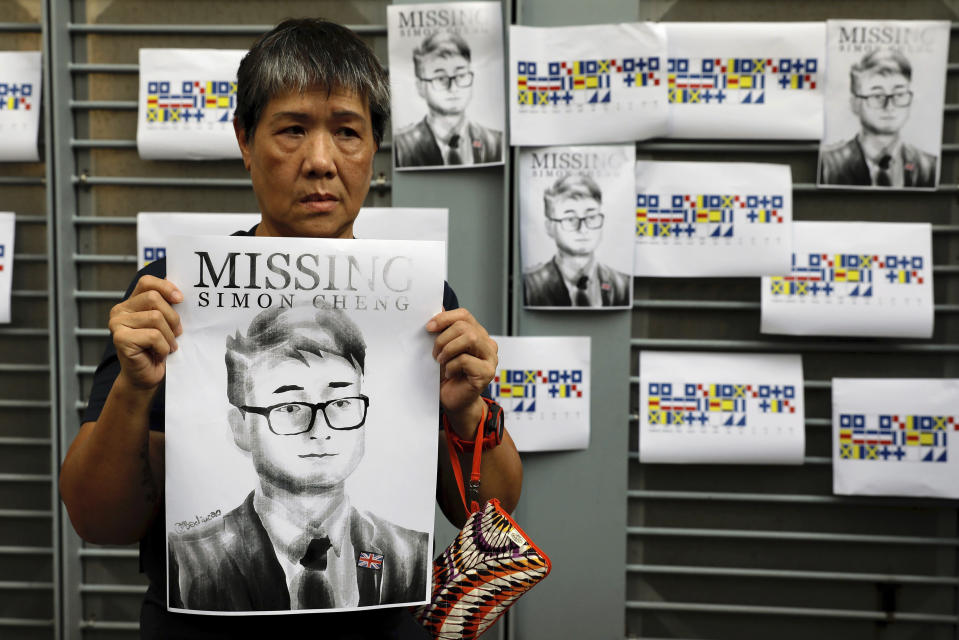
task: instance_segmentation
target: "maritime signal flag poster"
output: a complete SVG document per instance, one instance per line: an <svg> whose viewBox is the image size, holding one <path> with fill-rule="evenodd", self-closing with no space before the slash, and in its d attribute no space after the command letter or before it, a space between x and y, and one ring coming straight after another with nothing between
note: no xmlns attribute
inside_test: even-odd
<svg viewBox="0 0 959 640"><path fill-rule="evenodd" d="M832 380L832 440L834 493L849 495L911 496L956 499L959 495L959 378L916 379L904 378L870 379L837 378Z"/></svg>
<svg viewBox="0 0 959 640"><path fill-rule="evenodd" d="M639 456L642 463L728 464L801 464L804 456L804 404L802 363L799 355L781 354L739 354L642 351L639 358L640 387L639 408Z"/></svg>

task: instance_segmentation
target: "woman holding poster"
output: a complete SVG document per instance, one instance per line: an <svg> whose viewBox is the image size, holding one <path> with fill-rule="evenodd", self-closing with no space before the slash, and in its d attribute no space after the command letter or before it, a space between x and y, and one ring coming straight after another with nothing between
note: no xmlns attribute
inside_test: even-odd
<svg viewBox="0 0 959 640"><path fill-rule="evenodd" d="M411 504L423 495L391 471L437 478L436 499L454 524L466 520L450 467L436 462L436 406L450 425L466 466L474 446L484 447L480 501L498 497L506 510L513 510L520 492L521 466L514 445L500 423L483 425L490 436L474 443L477 428L490 414L482 394L496 371L496 344L446 285L440 314L416 314L413 309L440 308L438 279L423 302L414 301L422 264L419 246L353 240L353 224L370 185L373 158L390 112L386 73L366 44L345 28L319 19L287 20L258 40L239 66L235 131L260 208L261 222L239 238L192 238L204 251L185 250L186 242L170 243L170 281L165 260L144 268L109 318L112 340L96 373L84 422L60 469L60 490L72 522L82 538L102 545L140 542L141 565L151 582L141 611L141 638L305 637L319 633L325 638L425 638L405 604L426 602L430 554L423 542L433 525L400 526L396 514L358 514L340 491L371 460L373 427L386 439L380 448L397 446L391 469L381 471L373 489L409 492ZM255 484L247 499L183 519L174 516L185 508L172 497L228 491L238 477L209 472L178 457L192 432L210 431L200 416L225 408L227 443L253 464ZM239 332L215 350L201 339L218 322L232 323ZM441 384L396 364L398 358L431 360ZM373 318L388 313L407 322L391 341ZM261 548L250 568L222 566L254 548ZM429 447L409 448L412 428L430 431ZM432 424L407 424L402 414L432 412ZM204 392L218 367L224 397ZM258 616L262 613L357 611L352 614ZM206 466L215 467L228 453L220 449L206 451ZM414 390L414 398L389 398L390 386ZM212 563L220 573L202 578L202 567ZM214 616L184 615L173 610L222 614ZM397 421L371 419L375 410ZM193 278L180 277L185 264L192 270ZM181 371L194 361L203 371ZM388 251L393 262L376 258ZM374 348L375 339L390 349Z"/></svg>

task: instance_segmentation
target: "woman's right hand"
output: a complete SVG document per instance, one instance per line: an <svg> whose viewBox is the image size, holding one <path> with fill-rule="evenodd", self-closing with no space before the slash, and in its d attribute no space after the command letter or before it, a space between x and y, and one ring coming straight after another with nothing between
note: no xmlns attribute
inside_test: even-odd
<svg viewBox="0 0 959 640"><path fill-rule="evenodd" d="M155 389L165 376L165 358L177 348L176 337L182 334L180 319L172 305L183 301L183 294L172 282L152 276L146 275L139 279L130 297L111 308L109 326L121 368L121 374L132 386L143 389Z"/></svg>

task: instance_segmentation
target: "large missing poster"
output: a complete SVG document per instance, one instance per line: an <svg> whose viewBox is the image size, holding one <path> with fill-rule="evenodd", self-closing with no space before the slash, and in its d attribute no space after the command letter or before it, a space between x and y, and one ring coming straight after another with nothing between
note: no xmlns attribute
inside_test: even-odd
<svg viewBox="0 0 959 640"><path fill-rule="evenodd" d="M521 257L522 261L524 305L529 308L559 308L579 310L592 310L630 307L632 302L632 214L634 194L635 145L622 145L536 148L522 150L519 161Z"/></svg>
<svg viewBox="0 0 959 640"><path fill-rule="evenodd" d="M793 224L794 245L791 269L787 275L761 278L761 332L774 334L928 338L932 336L934 320L931 249L931 225L922 223L802 222Z"/></svg>
<svg viewBox="0 0 959 640"><path fill-rule="evenodd" d="M39 160L38 136L41 106L42 66L41 52L0 51L0 141L0 162L31 162Z"/></svg>
<svg viewBox="0 0 959 640"><path fill-rule="evenodd" d="M668 126L665 62L666 58L666 32L663 26L651 23L620 24L546 28L510 26L509 64L510 144L516 146L629 142L664 135Z"/></svg>
<svg viewBox="0 0 959 640"><path fill-rule="evenodd" d="M246 50L188 49L139 49L140 70L137 130L137 148L141 158L151 160L203 160L241 157L232 122L236 106L237 70Z"/></svg>
<svg viewBox="0 0 959 640"><path fill-rule="evenodd" d="M166 257L166 239L174 235L229 235L239 230L247 230L260 221L260 213L194 213L138 213L137 218L137 237L139 266L143 267L153 261ZM448 210L441 208L390 208L369 207L362 208L354 223L354 237L362 239L423 240L447 241L448 229Z"/></svg>
<svg viewBox="0 0 959 640"><path fill-rule="evenodd" d="M684 138L791 139L820 139L822 132L822 98L825 50L825 25L821 23L786 22L776 23L709 23L666 23L669 54L667 72L669 96L670 137Z"/></svg>
<svg viewBox="0 0 959 640"><path fill-rule="evenodd" d="M518 337L494 336L499 348L498 353L499 363L496 374L489 387L490 396L503 407L510 434L520 452L574 449L583 449L588 446L590 430L590 337Z"/></svg>
<svg viewBox="0 0 959 640"><path fill-rule="evenodd" d="M11 212L0 212L0 323L11 323L11 314L12 276L14 251L15 229L15 214Z"/></svg>
<svg viewBox="0 0 959 640"><path fill-rule="evenodd" d="M447 169L502 164L504 158L505 102L504 93L502 5L498 2L457 2L445 3L389 5L387 9L389 64L392 93L392 113L395 130L393 141L394 168L398 170L427 169Z"/></svg>
<svg viewBox="0 0 959 640"><path fill-rule="evenodd" d="M425 603L430 585L436 472L439 370L432 356L433 338L424 325L442 306L444 269L442 243L284 238L176 236L168 244L168 278L184 293L185 301L176 307L185 330L166 363L166 528L168 536L169 609L211 614L353 610Z"/></svg>
<svg viewBox="0 0 959 640"><path fill-rule="evenodd" d="M789 268L792 245L792 195L791 172L789 165L746 163L662 162L638 161L636 167L635 250L634 275L660 277L706 277L757 276L784 273Z"/></svg>
<svg viewBox="0 0 959 640"><path fill-rule="evenodd" d="M827 45L828 49L825 100L825 125L819 160L819 185L867 188L934 189L939 181L947 60L951 25L946 21L891 21L829 20L827 24Z"/></svg>
<svg viewBox="0 0 959 640"><path fill-rule="evenodd" d="M640 352L639 455L643 463L801 464L804 456L804 402L802 365L800 355L655 352Z"/></svg>
<svg viewBox="0 0 959 640"><path fill-rule="evenodd" d="M959 498L959 456L956 433L959 428L959 379L832 379L833 491L838 494Z"/></svg>

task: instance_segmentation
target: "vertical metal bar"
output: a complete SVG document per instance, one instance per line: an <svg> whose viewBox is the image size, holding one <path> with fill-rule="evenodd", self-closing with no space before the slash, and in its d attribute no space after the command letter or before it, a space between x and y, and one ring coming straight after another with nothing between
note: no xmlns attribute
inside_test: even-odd
<svg viewBox="0 0 959 640"><path fill-rule="evenodd" d="M76 194L70 178L75 172L75 160L69 141L75 136L73 115L69 106L74 87L69 69L73 50L72 38L67 28L73 3L47 0L49 49L50 109L52 125L48 133L50 144L47 166L51 173L52 211L58 212L57 219L68 219L76 210ZM63 258L73 255L76 244L76 230L73 224L54 225L53 242L57 251L54 260L55 287L56 330L50 333L58 348L51 356L56 358L57 399L55 411L59 428L56 437L60 451L66 451L76 432L77 416L74 403L78 396L79 384L72 365L78 358L78 345L72 329L79 323L76 303L65 294L76 290L77 274L72 260ZM78 636L81 617L79 539L73 530L62 506L58 505L60 520L59 586L61 609L59 622L64 637L70 638ZM55 465L59 468L59 455Z"/></svg>
<svg viewBox="0 0 959 640"><path fill-rule="evenodd" d="M59 640L64 637L62 613L63 586L61 580L61 561L63 553L61 542L61 515L57 482L61 453L59 437L59 418L57 352L58 304L47 304L48 342L48 356L51 364L48 375L50 447L50 466L53 476L50 484L51 526L53 553L51 569L53 626L55 640ZM54 224L55 216L53 149L54 134L53 115L54 96L52 79L51 26L50 3L46 1L42 7L41 24L43 59L47 62L42 80L42 95L45 133L44 146L45 173L46 239L48 260L47 269L47 287L49 299L55 302L57 286L56 267L58 255Z"/></svg>

